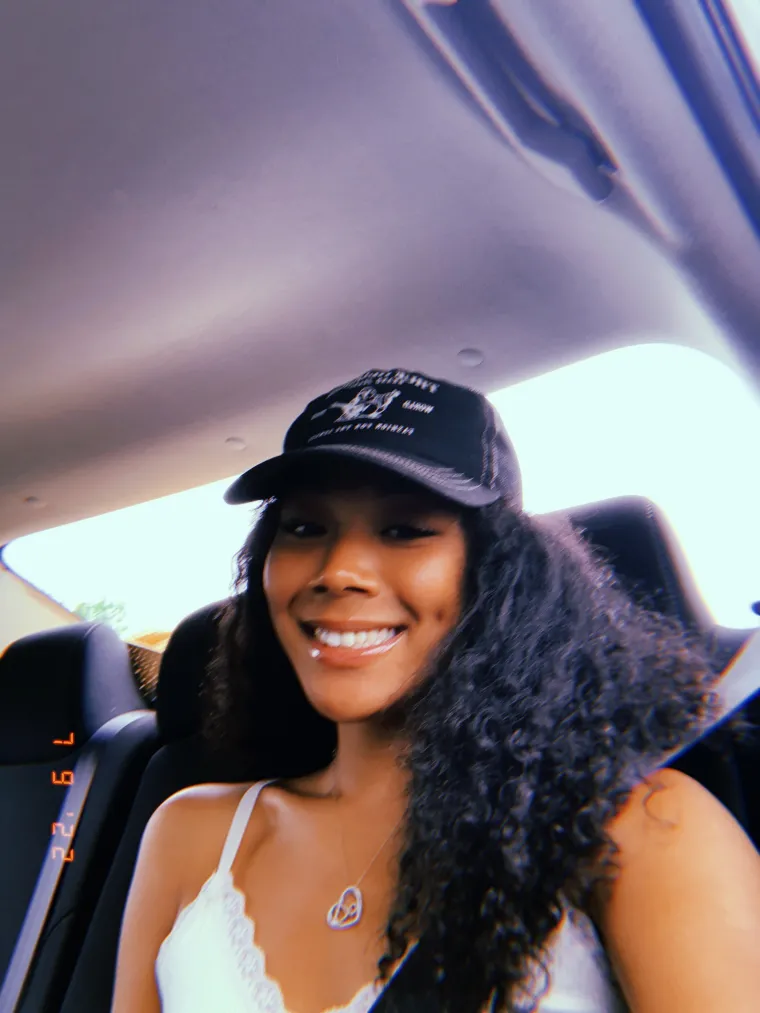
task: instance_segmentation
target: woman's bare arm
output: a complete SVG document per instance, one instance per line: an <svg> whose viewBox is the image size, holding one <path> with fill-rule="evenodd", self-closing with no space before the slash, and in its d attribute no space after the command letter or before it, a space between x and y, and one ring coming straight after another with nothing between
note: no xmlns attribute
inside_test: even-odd
<svg viewBox="0 0 760 1013"><path fill-rule="evenodd" d="M637 788L609 830L620 850L616 860L621 868L609 898L597 912L606 947L632 1013L758 1013L760 1009L760 854L730 813L697 782L676 770L664 769Z"/></svg>
<svg viewBox="0 0 760 1013"><path fill-rule="evenodd" d="M160 1013L161 1005L155 978L154 964L161 943L170 932L176 918L180 901L181 876L177 856L182 854L188 838L181 834L187 814L187 802L180 793L169 798L156 809L147 824L143 835L122 922L111 1013Z"/></svg>

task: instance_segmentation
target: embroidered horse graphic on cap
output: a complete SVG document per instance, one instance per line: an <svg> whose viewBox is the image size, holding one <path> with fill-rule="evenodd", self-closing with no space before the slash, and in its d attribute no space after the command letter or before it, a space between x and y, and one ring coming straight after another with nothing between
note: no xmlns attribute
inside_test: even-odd
<svg viewBox="0 0 760 1013"><path fill-rule="evenodd" d="M335 408L341 409L341 413L335 422L350 421L361 419L375 419L381 417L395 398L399 396L401 392L397 389L380 395L374 387L364 387L347 403L334 402L325 409L315 414L310 418L315 419L323 415L329 410Z"/></svg>

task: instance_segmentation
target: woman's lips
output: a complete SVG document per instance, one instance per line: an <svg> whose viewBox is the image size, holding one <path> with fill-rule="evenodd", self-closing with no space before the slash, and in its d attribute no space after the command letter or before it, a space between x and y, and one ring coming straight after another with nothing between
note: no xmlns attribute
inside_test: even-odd
<svg viewBox="0 0 760 1013"><path fill-rule="evenodd" d="M360 647L355 646L349 647L327 645L313 636L312 632L313 628L301 623L301 628L310 645L310 654L313 659L323 664L339 668L354 668L371 663L378 657L386 654L399 644L406 633L406 627L401 627L395 635L382 643Z"/></svg>

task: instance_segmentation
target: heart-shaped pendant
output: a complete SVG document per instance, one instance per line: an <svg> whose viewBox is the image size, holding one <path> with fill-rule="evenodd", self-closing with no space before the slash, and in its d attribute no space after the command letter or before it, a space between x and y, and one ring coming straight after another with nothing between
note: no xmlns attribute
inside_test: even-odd
<svg viewBox="0 0 760 1013"><path fill-rule="evenodd" d="M327 914L327 924L334 929L347 929L357 924L361 918L363 907L362 894L358 887L350 886L343 891L339 900L329 910Z"/></svg>

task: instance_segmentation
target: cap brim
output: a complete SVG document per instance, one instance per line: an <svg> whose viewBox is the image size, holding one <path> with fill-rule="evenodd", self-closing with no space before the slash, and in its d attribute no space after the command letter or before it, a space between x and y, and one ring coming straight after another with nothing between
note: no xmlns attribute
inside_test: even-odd
<svg viewBox="0 0 760 1013"><path fill-rule="evenodd" d="M475 507L484 506L498 500L501 494L496 490L483 486L452 469L440 467L378 449L337 444L287 452L253 467L238 478L225 492L224 499L228 504L235 505L264 500L276 495L284 480L292 475L293 469L307 460L327 455L364 461L396 474L461 505Z"/></svg>

